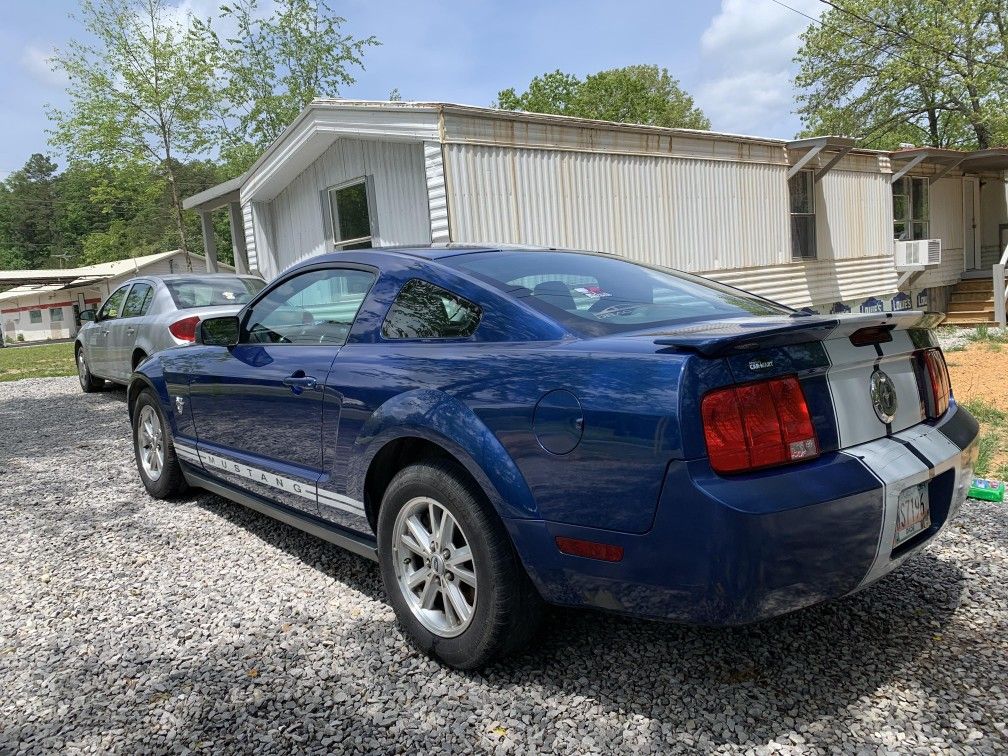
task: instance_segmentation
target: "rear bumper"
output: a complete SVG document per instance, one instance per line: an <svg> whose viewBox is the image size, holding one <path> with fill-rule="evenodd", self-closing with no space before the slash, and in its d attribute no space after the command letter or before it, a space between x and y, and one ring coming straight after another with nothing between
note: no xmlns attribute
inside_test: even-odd
<svg viewBox="0 0 1008 756"><path fill-rule="evenodd" d="M639 535L533 520L509 520L507 524L529 574L547 601L563 605L590 606L641 616L698 624L726 625L751 623L856 591L883 577L933 540L953 518L967 493L976 456L977 422L965 410L954 405L938 424L924 423L889 437L825 456L807 464L733 478L715 476L704 459L670 464L653 528ZM929 485L931 527L893 550L897 499L901 490L924 481ZM621 562L609 563L560 554L555 545L557 535L623 546L624 556Z"/></svg>

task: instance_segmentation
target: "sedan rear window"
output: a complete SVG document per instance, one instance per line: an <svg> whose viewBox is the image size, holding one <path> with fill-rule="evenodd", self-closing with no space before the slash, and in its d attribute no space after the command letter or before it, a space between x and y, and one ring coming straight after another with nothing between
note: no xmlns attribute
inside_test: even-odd
<svg viewBox="0 0 1008 756"><path fill-rule="evenodd" d="M441 259L444 263L482 279L575 330L599 335L685 321L743 316L771 316L791 313L789 308L740 290L681 272L641 265L627 260L600 254L547 251L503 251L472 253Z"/></svg>
<svg viewBox="0 0 1008 756"><path fill-rule="evenodd" d="M260 279L223 276L172 279L164 281L176 306L181 309L245 304L266 285Z"/></svg>

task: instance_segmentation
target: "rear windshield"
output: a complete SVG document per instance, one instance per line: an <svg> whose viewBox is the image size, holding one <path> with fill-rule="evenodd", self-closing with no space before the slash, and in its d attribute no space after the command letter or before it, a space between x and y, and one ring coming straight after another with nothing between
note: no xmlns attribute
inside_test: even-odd
<svg viewBox="0 0 1008 756"><path fill-rule="evenodd" d="M225 276L167 279L165 283L176 305L180 309L230 305L241 305L246 303L266 285L260 279Z"/></svg>
<svg viewBox="0 0 1008 756"><path fill-rule="evenodd" d="M445 264L474 275L539 310L573 329L599 335L694 320L749 316L770 316L792 313L791 309L736 289L681 272L645 266L607 255L546 251L511 251L466 254L440 260Z"/></svg>

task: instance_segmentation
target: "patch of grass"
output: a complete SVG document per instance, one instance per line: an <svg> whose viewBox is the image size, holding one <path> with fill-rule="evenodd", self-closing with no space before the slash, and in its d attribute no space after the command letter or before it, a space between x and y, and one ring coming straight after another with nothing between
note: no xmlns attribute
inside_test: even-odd
<svg viewBox="0 0 1008 756"><path fill-rule="evenodd" d="M76 375L73 343L60 343L18 347L10 346L0 349L0 382L31 378L71 376Z"/></svg>
<svg viewBox="0 0 1008 756"><path fill-rule="evenodd" d="M1008 420L1008 414L991 404L980 398L972 398L960 403L982 424L989 424L995 426L1003 426Z"/></svg>
<svg viewBox="0 0 1008 756"><path fill-rule="evenodd" d="M974 398L961 403L980 423L978 459L973 472L978 476L985 477L992 473L1002 480L1008 478L1008 463L1002 464L996 467L992 464L1008 440L1008 413L979 398Z"/></svg>
<svg viewBox="0 0 1008 756"><path fill-rule="evenodd" d="M1008 343L1008 329L1004 328L998 328L992 329L986 325L979 325L974 332L969 334L968 337L971 341L984 342L990 344L997 344Z"/></svg>

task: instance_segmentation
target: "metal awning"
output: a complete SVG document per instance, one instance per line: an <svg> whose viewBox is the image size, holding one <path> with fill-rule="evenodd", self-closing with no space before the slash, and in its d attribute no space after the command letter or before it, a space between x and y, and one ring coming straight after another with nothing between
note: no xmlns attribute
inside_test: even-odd
<svg viewBox="0 0 1008 756"><path fill-rule="evenodd" d="M787 175L789 179L795 175L810 161L823 152L834 153L828 162L815 172L814 181L818 182L844 157L856 146L856 140L848 137L832 136L822 136L789 141L786 145L787 151L806 151L790 168Z"/></svg>
<svg viewBox="0 0 1008 756"><path fill-rule="evenodd" d="M247 172L233 179L210 188L204 191L183 199L183 209L192 210L203 213L219 209L227 206L233 202L239 202L239 195L241 187L247 177Z"/></svg>
<svg viewBox="0 0 1008 756"><path fill-rule="evenodd" d="M890 161L902 161L902 165L892 174L891 181L896 182L923 161L940 166L939 172L930 178L934 183L957 169L965 173L974 173L997 172L1008 170L1008 148L993 148L984 150L970 151L931 147L921 147L895 151L890 154Z"/></svg>

